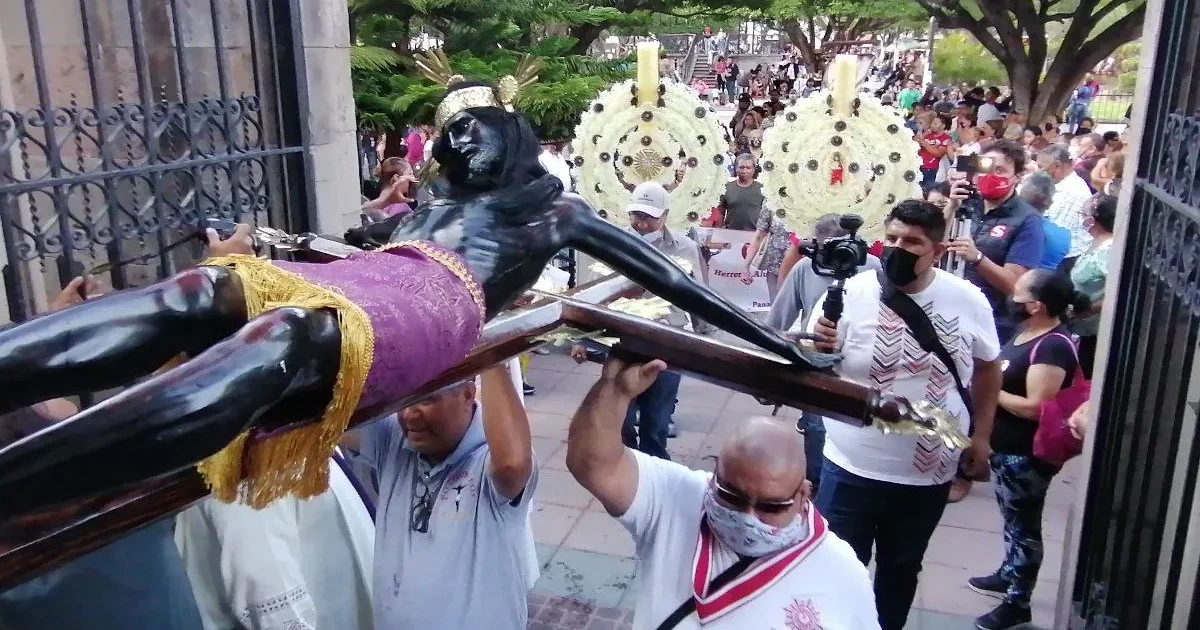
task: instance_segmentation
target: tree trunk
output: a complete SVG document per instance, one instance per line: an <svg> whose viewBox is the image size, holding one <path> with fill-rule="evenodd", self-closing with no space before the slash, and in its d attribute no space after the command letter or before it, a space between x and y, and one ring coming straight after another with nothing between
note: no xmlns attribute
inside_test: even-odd
<svg viewBox="0 0 1200 630"><path fill-rule="evenodd" d="M780 25L793 45L799 50L804 60L809 67L810 73L819 74L824 72L824 60L818 52L813 42L805 33L804 29L798 20L787 20Z"/></svg>
<svg viewBox="0 0 1200 630"><path fill-rule="evenodd" d="M578 41L567 52L568 55L587 55L591 46L600 36L609 25L605 23L599 24L588 24L572 26L569 31L569 36L574 38Z"/></svg>
<svg viewBox="0 0 1200 630"><path fill-rule="evenodd" d="M412 54L410 42L411 40L411 25L412 17L410 13L406 15L396 15L401 25L401 36L400 41L395 42L396 45L395 52L401 56L408 57Z"/></svg>

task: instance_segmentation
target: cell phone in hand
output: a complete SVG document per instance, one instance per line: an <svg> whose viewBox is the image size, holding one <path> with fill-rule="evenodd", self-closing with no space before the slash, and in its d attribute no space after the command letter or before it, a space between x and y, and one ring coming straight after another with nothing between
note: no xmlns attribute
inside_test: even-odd
<svg viewBox="0 0 1200 630"><path fill-rule="evenodd" d="M237 222L225 219L208 218L206 221L205 229L214 229L222 240L227 239L233 236L237 228ZM200 235L202 239L207 238L203 230Z"/></svg>
<svg viewBox="0 0 1200 630"><path fill-rule="evenodd" d="M969 182L979 171L979 155L961 155L956 158L955 170L965 173Z"/></svg>

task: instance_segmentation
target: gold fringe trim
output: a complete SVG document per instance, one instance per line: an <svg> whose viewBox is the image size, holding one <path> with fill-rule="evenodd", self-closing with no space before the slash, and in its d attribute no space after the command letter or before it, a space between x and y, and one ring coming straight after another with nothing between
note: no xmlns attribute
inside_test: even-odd
<svg viewBox="0 0 1200 630"><path fill-rule="evenodd" d="M224 267L236 272L242 283L249 319L282 306L310 309L330 309L337 313L341 340L339 369L331 400L324 411L320 422L259 441L249 441L249 432L241 434L222 450L196 466L214 496L225 503L239 500L257 509L287 495L310 499L328 489L328 462L359 402L373 359L374 335L370 320L362 309L338 292L311 284L299 276L252 256L233 255L205 260L202 265Z"/></svg>

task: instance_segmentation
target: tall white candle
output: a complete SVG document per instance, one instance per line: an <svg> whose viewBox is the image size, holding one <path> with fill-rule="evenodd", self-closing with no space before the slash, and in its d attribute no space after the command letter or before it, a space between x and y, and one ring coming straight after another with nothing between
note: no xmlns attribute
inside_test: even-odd
<svg viewBox="0 0 1200 630"><path fill-rule="evenodd" d="M843 118L851 116L853 108L851 103L857 94L858 60L856 55L843 54L837 56L828 71L830 75L830 87L833 100L832 108L834 116Z"/></svg>
<svg viewBox="0 0 1200 630"><path fill-rule="evenodd" d="M637 83L639 104L643 106L654 106L658 99L659 73L659 43L655 41L647 41L638 43L637 68Z"/></svg>

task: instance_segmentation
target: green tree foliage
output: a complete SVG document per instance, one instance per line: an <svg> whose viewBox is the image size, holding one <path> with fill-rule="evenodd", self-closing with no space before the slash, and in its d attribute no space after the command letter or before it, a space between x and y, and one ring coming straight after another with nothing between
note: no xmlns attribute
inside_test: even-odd
<svg viewBox="0 0 1200 630"><path fill-rule="evenodd" d="M933 73L939 83L956 84L964 82L974 85L1001 85L1006 83L1007 77L1004 69L993 55L968 34L961 32L953 32L938 39L935 43L933 57Z"/></svg>
<svg viewBox="0 0 1200 630"><path fill-rule="evenodd" d="M928 18L924 11L911 0L774 0L761 16L776 23L781 31L787 34L789 40L800 52L809 66L820 72L828 60L850 42L859 41L865 38L885 39L895 32L922 29Z"/></svg>
<svg viewBox="0 0 1200 630"><path fill-rule="evenodd" d="M1146 9L1146 0L913 0L938 21L942 28L967 30L1004 68L1016 107L1029 113L1031 119L1039 119L1062 110L1076 87L1090 70L1113 53L1120 46L1135 39L1140 35ZM1051 32L1060 28L1062 33L1055 50L1051 44Z"/></svg>
<svg viewBox="0 0 1200 630"><path fill-rule="evenodd" d="M493 82L513 72L524 54L528 53L542 58L544 66L538 83L520 93L515 104L545 139L569 139L581 113L592 99L609 84L631 77L633 65L625 60L611 62L563 54L574 42L571 38L546 38L527 49L494 49L478 52L471 45L455 50L446 45L455 72L474 79ZM420 77L408 59L401 58L395 64L382 70L373 63L353 63L352 73L359 126L396 135L409 125L431 122L436 105L445 89ZM389 145L394 146L399 138L390 138ZM357 58L363 55L356 53L351 56Z"/></svg>

